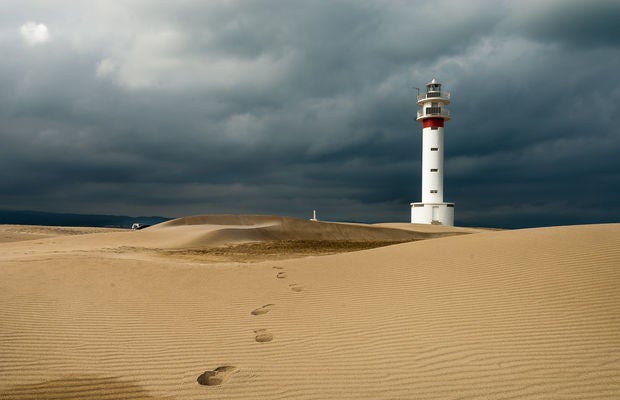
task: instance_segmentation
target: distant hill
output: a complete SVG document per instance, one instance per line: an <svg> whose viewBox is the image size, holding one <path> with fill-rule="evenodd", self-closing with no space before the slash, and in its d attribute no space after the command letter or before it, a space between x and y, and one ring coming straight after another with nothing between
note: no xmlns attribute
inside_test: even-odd
<svg viewBox="0 0 620 400"><path fill-rule="evenodd" d="M74 214L41 212L37 211L19 210L0 210L0 224L44 225L45 226L74 226L97 227L131 228L133 223L138 223L152 225L170 220L171 218L156 216L144 216L134 217L130 216L108 215Z"/></svg>

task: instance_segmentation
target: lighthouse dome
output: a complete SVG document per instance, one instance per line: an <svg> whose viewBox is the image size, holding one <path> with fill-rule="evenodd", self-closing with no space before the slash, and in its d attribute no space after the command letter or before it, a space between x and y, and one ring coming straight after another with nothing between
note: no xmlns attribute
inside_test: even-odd
<svg viewBox="0 0 620 400"><path fill-rule="evenodd" d="M434 77L431 81L426 84L427 88L427 92L441 92L441 83L437 82L437 81Z"/></svg>

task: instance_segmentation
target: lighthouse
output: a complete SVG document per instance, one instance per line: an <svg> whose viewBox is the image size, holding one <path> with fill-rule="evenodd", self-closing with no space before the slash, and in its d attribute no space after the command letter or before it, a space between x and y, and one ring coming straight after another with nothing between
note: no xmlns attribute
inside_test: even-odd
<svg viewBox="0 0 620 400"><path fill-rule="evenodd" d="M444 191L443 185L444 167L444 125L450 118L450 113L447 106L450 102L450 93L442 90L442 84L435 79L426 84L426 92L418 94L417 105L418 105L417 118L422 124L422 167L421 202L411 203L411 223L432 224L452 226L454 222L454 203L447 203L443 201Z"/></svg>

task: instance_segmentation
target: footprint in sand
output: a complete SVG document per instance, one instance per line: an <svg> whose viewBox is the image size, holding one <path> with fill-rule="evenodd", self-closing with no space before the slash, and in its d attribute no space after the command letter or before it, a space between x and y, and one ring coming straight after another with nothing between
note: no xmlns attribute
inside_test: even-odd
<svg viewBox="0 0 620 400"><path fill-rule="evenodd" d="M212 386L220 385L226 382L232 375L238 371L237 367L231 366L221 366L211 370L207 370L197 378L197 382L201 385Z"/></svg>
<svg viewBox="0 0 620 400"><path fill-rule="evenodd" d="M263 306L252 311L251 312L252 315L262 315L268 313L274 305L275 304L267 304Z"/></svg>
<svg viewBox="0 0 620 400"><path fill-rule="evenodd" d="M285 267L279 266L273 266L272 268L281 270L282 269Z"/></svg>
<svg viewBox="0 0 620 400"><path fill-rule="evenodd" d="M269 342L273 340L273 335L270 333L265 329L259 329L254 331L256 335L255 337L255 341L258 342Z"/></svg>
<svg viewBox="0 0 620 400"><path fill-rule="evenodd" d="M280 272L275 276L279 279L283 279L288 277L288 274L285 272Z"/></svg>
<svg viewBox="0 0 620 400"><path fill-rule="evenodd" d="M292 288L290 289L295 292L299 292L303 291L303 287L298 285L298 284L293 283L295 284L291 284L288 286Z"/></svg>

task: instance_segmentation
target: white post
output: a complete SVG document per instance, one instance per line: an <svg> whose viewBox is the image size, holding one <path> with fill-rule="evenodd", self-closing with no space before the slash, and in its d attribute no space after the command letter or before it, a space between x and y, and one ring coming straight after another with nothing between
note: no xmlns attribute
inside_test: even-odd
<svg viewBox="0 0 620 400"><path fill-rule="evenodd" d="M316 211L317 210L313 210L313 218L311 218L311 221L316 221L314 222L318 221Z"/></svg>

